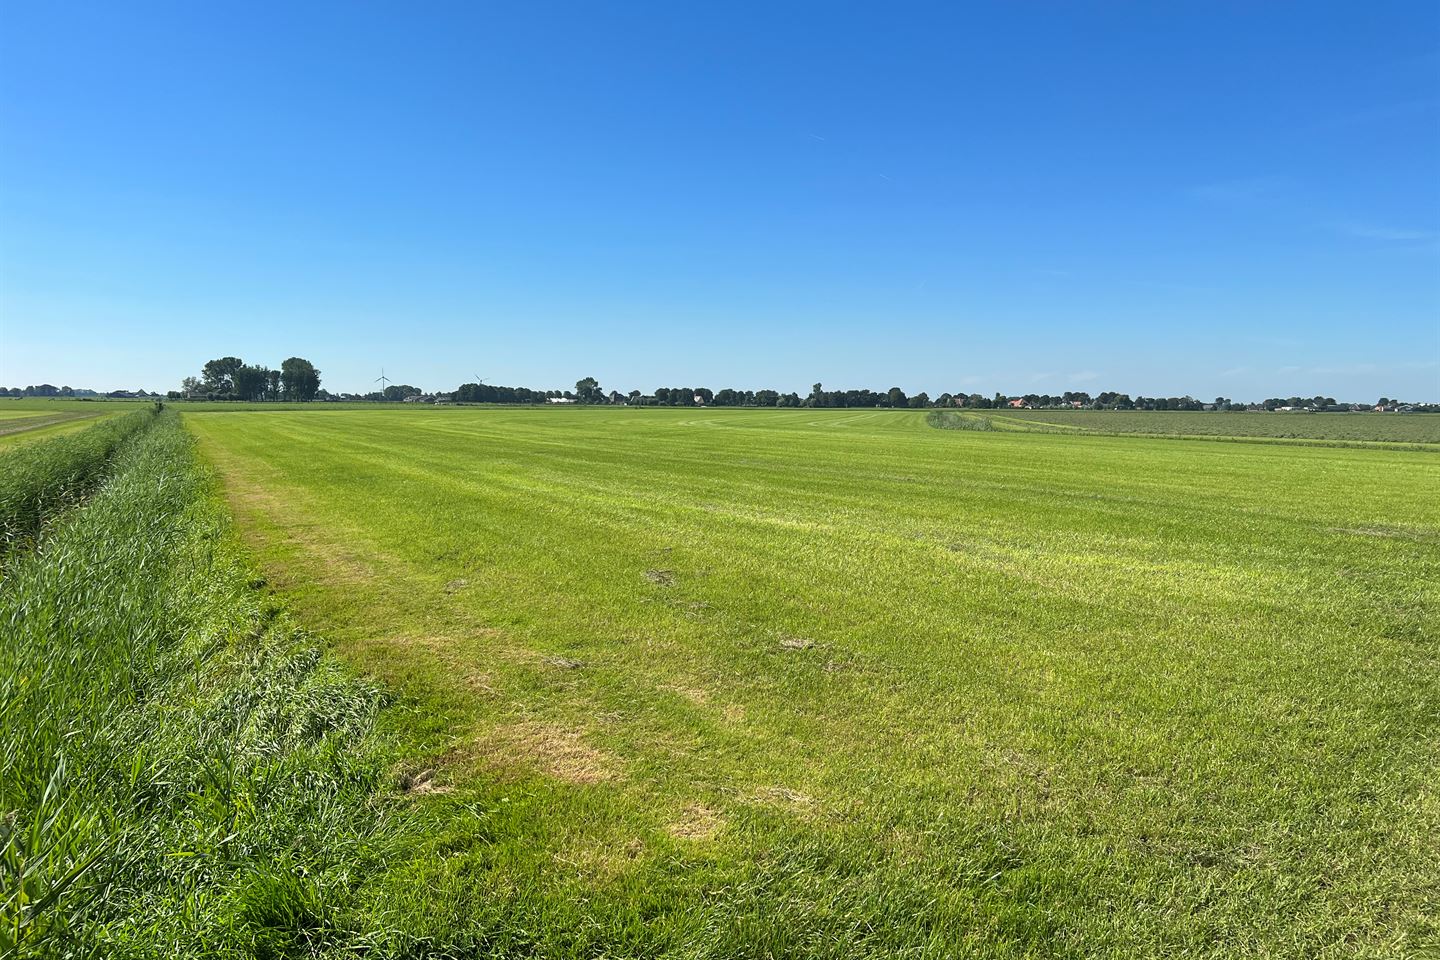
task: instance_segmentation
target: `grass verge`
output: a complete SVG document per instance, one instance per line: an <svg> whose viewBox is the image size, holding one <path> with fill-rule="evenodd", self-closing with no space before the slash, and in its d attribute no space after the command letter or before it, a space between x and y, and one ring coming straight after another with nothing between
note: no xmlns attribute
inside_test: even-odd
<svg viewBox="0 0 1440 960"><path fill-rule="evenodd" d="M36 445L23 456L7 459L0 477L0 557L31 542L50 519L78 502L107 475L113 455L127 439L137 434L153 421L154 410L140 410L119 418L102 422L78 434L56 438Z"/></svg>
<svg viewBox="0 0 1440 960"><path fill-rule="evenodd" d="M256 586L177 416L167 413L115 430L56 441L43 461L6 485L30 492L12 502L43 504L43 516L73 500L77 477L94 478L117 446L112 476L87 503L49 524L35 549L11 557L0 593L0 957L311 956L364 939L346 918L355 882L383 859L397 819L383 801L388 773L373 730L382 699L378 692L340 670Z"/></svg>

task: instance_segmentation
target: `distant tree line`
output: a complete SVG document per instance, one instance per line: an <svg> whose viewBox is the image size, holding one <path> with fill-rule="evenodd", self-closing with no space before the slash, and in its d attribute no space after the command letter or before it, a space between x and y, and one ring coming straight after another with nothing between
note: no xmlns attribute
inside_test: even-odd
<svg viewBox="0 0 1440 960"><path fill-rule="evenodd" d="M564 396L560 391L533 390L528 388L475 383L466 383L460 385L454 395L457 402L470 403L522 404L547 402L550 398Z"/></svg>
<svg viewBox="0 0 1440 960"><path fill-rule="evenodd" d="M320 371L307 359L291 356L277 369L249 364L236 357L222 357L205 362L198 376L185 377L181 390L168 392L170 398L261 401L284 400L409 401L502 404L543 404L547 403L618 404L634 406L828 408L1004 408L1122 410L1288 411L1333 412L1360 410L1440 412L1440 404L1405 402L1382 396L1375 404L1340 402L1329 396L1270 398L1260 402L1242 402L1219 396L1208 402L1192 397L1147 397L1115 392L1066 391L1060 394L942 393L933 399L925 392L910 395L897 386L881 392L864 389L828 390L816 382L806 396L769 389L658 387L650 393L605 391L594 376L577 380L574 390L541 389L468 382L449 392L429 393L411 384L391 384L376 392L331 394L320 388ZM99 397L95 391L41 384L18 388L0 388L0 396ZM114 390L105 397L149 397L145 391Z"/></svg>
<svg viewBox="0 0 1440 960"><path fill-rule="evenodd" d="M1148 397L1108 391L1092 394L1086 391L1066 391L1058 395L1030 393L1024 395L943 393L932 399L925 391L910 396L898 386L881 392L866 389L828 390L816 382L807 396L773 390L710 389L705 387L657 387L650 395L634 389L627 394L603 390L596 379L588 376L577 382L574 391L542 390L474 383L463 384L452 394L425 395L412 388L405 388L428 400L473 403L522 404L556 402L642 406L714 406L840 408L1057 408L1118 410L1239 411L1307 410L1320 412L1381 409L1399 409L1440 413L1440 404L1403 403L1383 397L1376 403L1341 403L1327 396L1275 398L1256 403L1239 402L1222 396L1207 402L1193 397ZM387 396L383 399L405 399Z"/></svg>
<svg viewBox="0 0 1440 960"><path fill-rule="evenodd" d="M327 398L320 388L320 371L307 359L296 357L285 359L278 370L261 365L247 364L239 357L224 357L206 361L198 377L186 377L182 382L182 390L168 393L171 398L200 398L216 400L270 401L308 401Z"/></svg>
<svg viewBox="0 0 1440 960"><path fill-rule="evenodd" d="M10 388L0 387L0 397L86 397L91 398L103 396L95 390L80 388L73 388L67 385L58 387L48 383L43 383L38 385L29 385L23 388ZM148 395L143 390L135 392L134 396ZM115 391L115 393L129 393L125 391Z"/></svg>

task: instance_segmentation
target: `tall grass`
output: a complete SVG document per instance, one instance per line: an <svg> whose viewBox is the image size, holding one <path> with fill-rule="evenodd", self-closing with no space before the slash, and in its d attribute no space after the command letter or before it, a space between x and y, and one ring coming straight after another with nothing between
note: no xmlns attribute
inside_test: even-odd
<svg viewBox="0 0 1440 960"><path fill-rule="evenodd" d="M990 418L971 414L963 414L955 411L935 410L926 414L926 424L939 429L968 430L977 431L993 431L993 424Z"/></svg>
<svg viewBox="0 0 1440 960"><path fill-rule="evenodd" d="M151 424L157 414L152 408L103 421L79 433L58 437L34 444L21 455L7 457L0 472L0 557L31 541L43 528L48 520L75 504L107 475L113 455L125 441Z"/></svg>
<svg viewBox="0 0 1440 960"><path fill-rule="evenodd" d="M382 857L387 817L373 799L385 784L385 769L371 731L381 702L377 691L342 673L256 589L175 414L143 414L113 434L84 440L91 453L120 446L111 480L85 505L49 525L35 550L12 557L0 593L0 956L130 957L307 955L324 944L345 939L343 907L353 881ZM42 470L64 489L60 496L34 479L28 499L53 517L53 505L74 498L78 478L96 476L68 443L46 454Z"/></svg>

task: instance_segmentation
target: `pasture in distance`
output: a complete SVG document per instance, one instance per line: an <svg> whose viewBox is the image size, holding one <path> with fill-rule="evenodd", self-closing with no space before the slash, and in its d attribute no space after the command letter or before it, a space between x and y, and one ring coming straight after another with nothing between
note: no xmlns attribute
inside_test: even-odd
<svg viewBox="0 0 1440 960"><path fill-rule="evenodd" d="M1433 452L931 428L918 410L325 409L185 414L271 583L342 658L401 695L386 721L401 748L401 778L433 829L363 888L377 922L435 941L551 955L817 956L1092 955L1400 955L1438 937L1436 635L1440 572L1440 459Z"/></svg>
<svg viewBox="0 0 1440 960"><path fill-rule="evenodd" d="M1127 435L1134 434L1181 437L1260 438L1283 440L1318 441L1360 445L1381 443L1440 444L1440 414L1359 413L1140 411L1128 410L1003 409L953 412L954 416L989 419L994 429L1020 431L1068 431L1078 433Z"/></svg>
<svg viewBox="0 0 1440 960"><path fill-rule="evenodd" d="M113 412L117 407L106 408L91 404L84 405L73 402L44 405L32 402L6 400L0 402L0 451L19 444L72 432L87 426L97 417Z"/></svg>

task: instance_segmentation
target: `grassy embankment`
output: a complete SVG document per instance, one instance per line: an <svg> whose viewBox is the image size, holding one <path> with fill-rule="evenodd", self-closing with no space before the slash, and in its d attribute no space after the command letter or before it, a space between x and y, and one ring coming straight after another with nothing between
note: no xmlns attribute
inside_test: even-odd
<svg viewBox="0 0 1440 960"><path fill-rule="evenodd" d="M353 913L355 880L380 862L397 836L381 800L389 780L372 732L379 704L377 691L350 678L251 583L254 574L229 534L227 518L175 415L138 412L8 455L0 479L0 523L7 535L0 590L0 957L308 956L328 943L356 947L383 939L370 914Z"/></svg>
<svg viewBox="0 0 1440 960"><path fill-rule="evenodd" d="M569 956L1401 956L1437 939L1440 720L1435 709L1440 588L1440 460L1419 452L930 429L919 411L489 410L187 415L272 577L349 661L391 685L414 707L402 732L413 765L437 768L433 804L450 819L364 890L398 928L477 952Z"/></svg>

